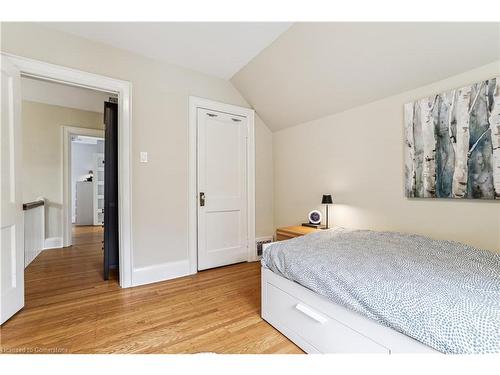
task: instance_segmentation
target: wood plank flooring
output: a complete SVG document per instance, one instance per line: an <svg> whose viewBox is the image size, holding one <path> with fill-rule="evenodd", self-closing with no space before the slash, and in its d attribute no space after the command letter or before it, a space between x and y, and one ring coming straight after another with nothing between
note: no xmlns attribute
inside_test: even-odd
<svg viewBox="0 0 500 375"><path fill-rule="evenodd" d="M74 230L73 247L43 251L25 271L26 306L0 328L0 348L2 353L195 353L204 352L227 353L303 353L300 349L260 318L260 263L244 263L201 272L196 275L128 289L121 289L115 278L108 281L102 280L102 229L92 227L79 227Z"/></svg>

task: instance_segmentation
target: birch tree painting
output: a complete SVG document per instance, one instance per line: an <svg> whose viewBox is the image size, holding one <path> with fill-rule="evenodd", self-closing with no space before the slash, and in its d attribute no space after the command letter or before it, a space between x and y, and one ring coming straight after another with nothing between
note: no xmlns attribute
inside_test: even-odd
<svg viewBox="0 0 500 375"><path fill-rule="evenodd" d="M500 199L500 77L481 82L444 93L427 97L405 105L404 109L405 163L405 193L407 197L414 198Z"/></svg>

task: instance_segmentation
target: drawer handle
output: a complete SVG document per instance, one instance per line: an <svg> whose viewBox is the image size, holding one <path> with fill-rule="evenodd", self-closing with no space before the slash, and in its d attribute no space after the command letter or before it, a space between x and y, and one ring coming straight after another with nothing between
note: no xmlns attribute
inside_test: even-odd
<svg viewBox="0 0 500 375"><path fill-rule="evenodd" d="M315 311L311 308L301 303L299 303L294 307L317 322L323 324L327 322L327 319L323 316Z"/></svg>

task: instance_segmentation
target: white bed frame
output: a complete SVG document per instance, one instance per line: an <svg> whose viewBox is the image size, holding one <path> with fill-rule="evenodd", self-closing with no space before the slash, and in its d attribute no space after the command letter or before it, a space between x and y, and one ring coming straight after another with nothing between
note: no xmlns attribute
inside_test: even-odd
<svg viewBox="0 0 500 375"><path fill-rule="evenodd" d="M359 314L351 311L300 285L276 274L266 268L262 268L261 278L262 284L262 318L273 326L307 353L439 353L438 351L409 337ZM270 245L265 243L264 248Z"/></svg>

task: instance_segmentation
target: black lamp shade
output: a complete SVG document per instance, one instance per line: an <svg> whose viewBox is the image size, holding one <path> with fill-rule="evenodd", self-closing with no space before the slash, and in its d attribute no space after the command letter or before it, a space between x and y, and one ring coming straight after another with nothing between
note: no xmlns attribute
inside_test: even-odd
<svg viewBox="0 0 500 375"><path fill-rule="evenodd" d="M332 196L330 195L323 195L322 200L322 204L331 204L333 203Z"/></svg>

